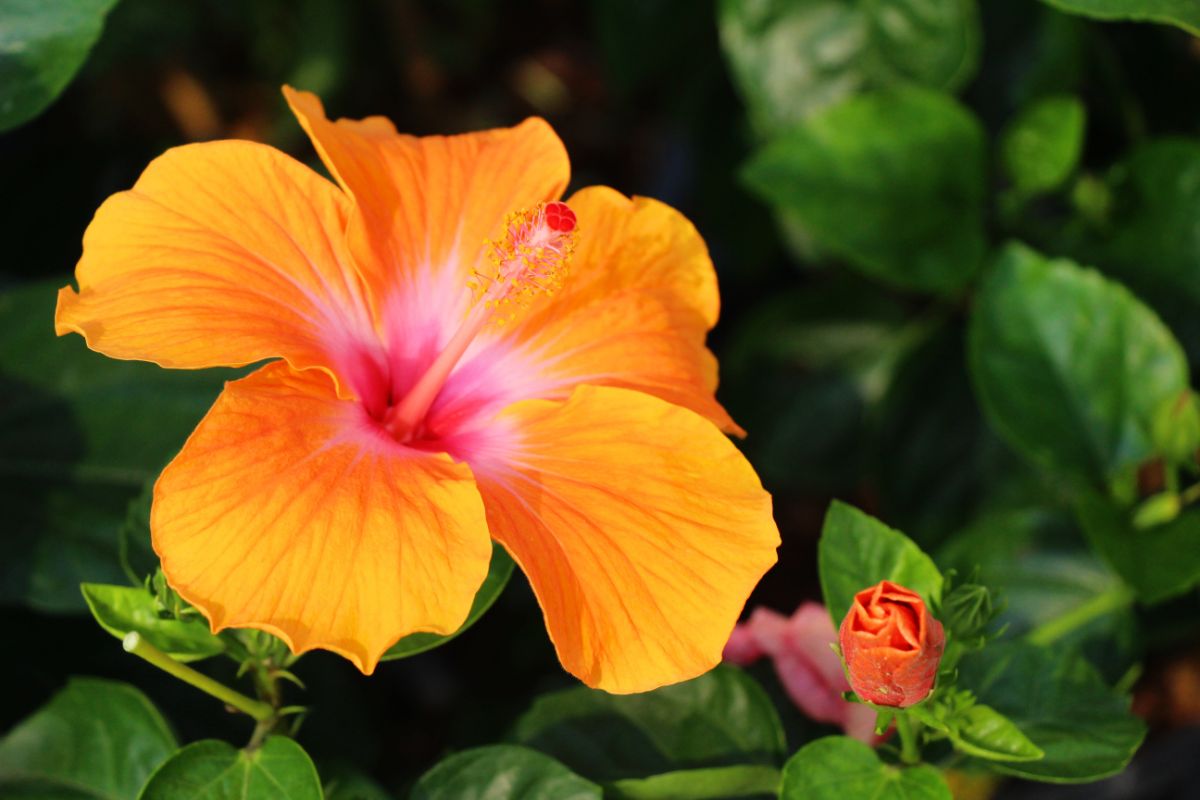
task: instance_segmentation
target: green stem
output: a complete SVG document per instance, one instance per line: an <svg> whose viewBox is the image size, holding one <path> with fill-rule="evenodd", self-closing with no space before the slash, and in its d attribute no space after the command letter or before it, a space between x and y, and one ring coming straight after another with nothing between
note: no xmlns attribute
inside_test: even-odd
<svg viewBox="0 0 1200 800"><path fill-rule="evenodd" d="M921 760L919 745L917 740L920 723L913 719L911 715L903 711L899 711L894 719L901 745L901 762L910 765L919 764Z"/></svg>
<svg viewBox="0 0 1200 800"><path fill-rule="evenodd" d="M181 663L144 640L137 632L130 632L123 638L123 646L126 651L136 655L175 677L249 715L261 725L274 722L275 711L270 704L254 700L231 689L201 673Z"/></svg>
<svg viewBox="0 0 1200 800"><path fill-rule="evenodd" d="M1024 638L1033 645L1046 646L1055 643L1067 635L1106 614L1131 606L1135 596L1132 590L1123 584L1119 584L1095 596L1066 613L1045 622L1030 631Z"/></svg>
<svg viewBox="0 0 1200 800"><path fill-rule="evenodd" d="M1179 479L1177 469L1173 464L1167 463L1164 466L1164 473L1166 488L1171 494L1179 494Z"/></svg>

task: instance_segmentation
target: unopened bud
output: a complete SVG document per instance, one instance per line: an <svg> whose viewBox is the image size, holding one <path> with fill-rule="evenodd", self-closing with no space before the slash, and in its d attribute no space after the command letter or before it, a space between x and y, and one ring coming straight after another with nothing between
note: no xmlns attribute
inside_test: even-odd
<svg viewBox="0 0 1200 800"><path fill-rule="evenodd" d="M878 705L904 708L920 702L932 692L945 644L943 625L930 615L921 596L910 590L886 580L859 592L840 627L839 640L850 686L862 700Z"/></svg>

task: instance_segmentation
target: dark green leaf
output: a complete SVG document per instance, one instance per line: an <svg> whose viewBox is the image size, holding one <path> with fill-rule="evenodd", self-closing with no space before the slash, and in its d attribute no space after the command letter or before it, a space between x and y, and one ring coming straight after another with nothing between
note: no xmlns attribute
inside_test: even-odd
<svg viewBox="0 0 1200 800"><path fill-rule="evenodd" d="M5 536L0 537L0 603L21 603L42 611L56 613L84 611L86 606L78 588L82 582L121 582L127 577L119 565L117 539L132 494L119 488L94 485L56 485L46 481L10 478L0 483L0 501L11 516L7 517Z"/></svg>
<svg viewBox="0 0 1200 800"><path fill-rule="evenodd" d="M206 621L198 615L186 619L164 618L159 615L154 596L146 588L84 583L80 588L91 611L101 627L121 640L131 631L139 632L151 644L180 661L193 661L219 654L225 650L224 641L212 634Z"/></svg>
<svg viewBox="0 0 1200 800"><path fill-rule="evenodd" d="M1132 523L1129 512L1098 493L1082 489L1076 498L1077 516L1091 544L1138 594L1144 602L1155 603L1186 591L1200 581L1200 509L1190 508L1168 523L1145 529L1136 529Z"/></svg>
<svg viewBox="0 0 1200 800"><path fill-rule="evenodd" d="M580 777L553 759L524 747L497 745L465 751L446 759L422 776L411 793L411 800L600 800L602 792L600 787Z"/></svg>
<svg viewBox="0 0 1200 800"><path fill-rule="evenodd" d="M993 761L1023 762L1039 760L1045 755L1013 722L986 705L974 704L950 721L949 737L957 749L967 754Z"/></svg>
<svg viewBox="0 0 1200 800"><path fill-rule="evenodd" d="M138 796L138 800L269 800L321 800L323 793L316 769L306 752L293 740L278 736L268 738L261 747L253 751L238 750L226 742L214 740L199 741L182 748L154 772Z"/></svg>
<svg viewBox="0 0 1200 800"><path fill-rule="evenodd" d="M135 796L148 775L176 749L177 743L165 720L142 693L128 684L91 678L74 678L43 707L17 725L0 743L0 797L18 796L64 798L77 796L101 800L124 800ZM20 795L8 787L35 783L46 791Z"/></svg>
<svg viewBox="0 0 1200 800"><path fill-rule="evenodd" d="M1127 284L1156 308L1186 343L1194 363L1200 353L1200 271L1200 230L1193 222L1200 217L1200 141L1189 139L1166 139L1147 142L1109 172L1106 182L1107 194L1100 194L1101 220L1088 226L1078 249L1082 256Z"/></svg>
<svg viewBox="0 0 1200 800"><path fill-rule="evenodd" d="M580 687L549 694L537 699L516 725L514 736L518 742L551 755L580 774L597 781L639 778L684 769L748 764L777 766L786 754L782 727L772 703L757 683L734 667L721 666L694 680L638 695L615 695Z"/></svg>
<svg viewBox="0 0 1200 800"><path fill-rule="evenodd" d="M117 0L6 0L0 7L0 132L12 128L36 116L57 97L82 65L102 29L104 18Z"/></svg>
<svg viewBox="0 0 1200 800"><path fill-rule="evenodd" d="M0 499L15 515L0 546L0 602L24 602L49 611L84 610L77 586L82 582L117 583L125 576L118 561L118 535L131 499L163 468L213 401L225 380L238 374L230 370L165 370L150 364L108 359L87 349L80 336L54 337L53 318L58 281L28 285L0 293L0 478L4 478Z"/></svg>
<svg viewBox="0 0 1200 800"><path fill-rule="evenodd" d="M393 796L364 774L353 767L341 764L331 767L322 762L319 772L324 782L323 790L326 800L394 800Z"/></svg>
<svg viewBox="0 0 1200 800"><path fill-rule="evenodd" d="M836 627L846 615L856 593L886 579L902 585L919 594L928 603L936 604L940 601L943 578L933 561L914 543L903 534L849 505L834 500L827 513L818 549L818 564L824 600Z"/></svg>
<svg viewBox="0 0 1200 800"><path fill-rule="evenodd" d="M1085 121L1085 108L1079 100L1070 96L1046 97L1026 109L1011 123L1001 138L1000 146L1002 162L1019 196L1027 196L1056 189L1069 178L1077 166L1082 150Z"/></svg>
<svg viewBox="0 0 1200 800"><path fill-rule="evenodd" d="M938 564L966 576L978 567L980 582L996 591L1003 604L997 623L1014 636L1029 636L1038 644L1060 648L1082 647L1088 658L1114 680L1137 660L1136 627L1129 591L1120 577L1083 543L1069 517L1038 510L1018 510L987 515L956 535L938 554Z"/></svg>
<svg viewBox="0 0 1200 800"><path fill-rule="evenodd" d="M1145 736L1145 725L1129 711L1130 700L1106 686L1088 663L1068 649L1040 647L1017 642L990 645L986 650L965 656L959 666L959 686L973 691L980 701L1010 719L1046 755L1042 760L1019 763L991 762L994 769L1037 780L1056 782L1088 782L1122 771Z"/></svg>
<svg viewBox="0 0 1200 800"><path fill-rule="evenodd" d="M674 800L681 797L690 800L725 800L762 795L777 796L781 776L778 768L759 766L732 766L672 772L646 778L620 780L608 785L605 796L620 800Z"/></svg>
<svg viewBox="0 0 1200 800"><path fill-rule="evenodd" d="M905 307L858 276L842 271L800 291L782 293L758 305L744 320L722 352L723 400L735 418L757 420L755 435L745 440L746 453L768 486L779 489L800 486L833 490L855 486L863 467L869 408L886 388L896 364L925 332L923 324L905 325Z"/></svg>
<svg viewBox="0 0 1200 800"><path fill-rule="evenodd" d="M780 800L849 800L853 798L870 798L874 800L953 800L950 791L938 770L926 765L902 768L887 765L880 761L875 751L864 743L842 736L833 736L816 740L806 745L788 761L784 771Z"/></svg>
<svg viewBox="0 0 1200 800"><path fill-rule="evenodd" d="M901 0L776 0L748 3L737 0L720 0L719 23L723 50L756 128L763 134L773 134L859 91L908 81L950 91L964 84L974 72L978 58L980 37L975 0Z"/></svg>
<svg viewBox="0 0 1200 800"><path fill-rule="evenodd" d="M383 661L405 658L422 653L445 644L463 633L490 609L509 581L514 568L513 560L499 543L493 542L493 549L488 574L476 595L466 621L453 633L445 636L428 633L416 633L403 638L385 652L381 659Z"/></svg>
<svg viewBox="0 0 1200 800"><path fill-rule="evenodd" d="M979 268L985 249L982 212L985 182L985 149L983 129L970 112L946 96L928 90L908 89L854 98L819 113L774 140L754 156L744 169L744 180L765 200L794 214L819 245L840 256L865 273L900 287L950 293L961 288Z"/></svg>
<svg viewBox="0 0 1200 800"><path fill-rule="evenodd" d="M154 480L146 482L141 493L128 504L125 518L118 532L118 553L121 566L132 584L142 584L147 576L152 575L159 566L159 559L152 546L150 527L150 514L152 505Z"/></svg>
<svg viewBox="0 0 1200 800"><path fill-rule="evenodd" d="M898 365L879 408L872 443L874 476L879 492L879 515L909 534L925 548L932 545L966 523L985 499L1011 490L1014 483L1025 479L1024 465L991 430L978 406L966 367L964 325L956 320L939 327Z"/></svg>
<svg viewBox="0 0 1200 800"><path fill-rule="evenodd" d="M1196 35L1200 35L1200 5L1193 0L1042 0L1050 5L1068 12L1103 20L1120 20L1149 21L1175 25Z"/></svg>
<svg viewBox="0 0 1200 800"><path fill-rule="evenodd" d="M1049 260L1020 244L1009 244L986 279L975 306L969 336L970 363L977 392L993 426L1014 446L1039 464L1099 483L1152 455L1151 429L1155 412L1163 402L1177 397L1188 385L1188 368L1181 348L1161 321L1125 288L1067 260Z"/></svg>

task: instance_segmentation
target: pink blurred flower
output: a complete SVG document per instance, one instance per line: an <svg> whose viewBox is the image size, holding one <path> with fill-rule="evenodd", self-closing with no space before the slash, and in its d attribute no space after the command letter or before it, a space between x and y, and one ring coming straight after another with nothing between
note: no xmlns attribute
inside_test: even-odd
<svg viewBox="0 0 1200 800"><path fill-rule="evenodd" d="M875 711L869 707L843 700L842 693L850 689L839 656L830 648L837 640L837 632L825 607L816 602L805 602L790 618L766 608L755 608L747 622L737 625L724 649L724 660L744 667L766 656L773 661L777 675L792 701L813 720L839 725L847 735L871 745L877 744L883 739L874 734Z"/></svg>

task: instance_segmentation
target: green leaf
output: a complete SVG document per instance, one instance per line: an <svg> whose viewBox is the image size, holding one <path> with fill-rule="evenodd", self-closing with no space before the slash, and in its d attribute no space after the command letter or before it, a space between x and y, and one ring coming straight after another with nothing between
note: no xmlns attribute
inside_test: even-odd
<svg viewBox="0 0 1200 800"><path fill-rule="evenodd" d="M601 787L577 775L553 759L524 747L496 745L464 751L444 760L420 778L410 796L412 800L601 800Z"/></svg>
<svg viewBox="0 0 1200 800"><path fill-rule="evenodd" d="M969 333L969 359L977 392L993 426L1015 447L1042 466L1094 482L1103 482L1125 467L1139 463L1153 454L1151 431L1154 415L1161 403L1177 397L1188 385L1188 369L1183 351L1160 319L1123 287L1069 261L1048 259L1015 242L1007 246L985 281L976 302Z"/></svg>
<svg viewBox="0 0 1200 800"><path fill-rule="evenodd" d="M403 638L385 652L381 658L382 661L401 659L422 653L445 644L463 633L490 609L505 587L511 577L514 567L513 560L499 543L493 541L493 549L488 573L475 597L467 618L457 630L448 635L440 635L429 633L416 633Z"/></svg>
<svg viewBox="0 0 1200 800"><path fill-rule="evenodd" d="M6 0L0 7L0 132L12 128L34 117L52 102L67 85L83 63L102 30L104 18L117 0Z"/></svg>
<svg viewBox="0 0 1200 800"><path fill-rule="evenodd" d="M841 271L824 276L820 283L770 298L745 315L721 354L723 401L736 419L757 419L756 435L745 440L746 453L767 485L777 490L804 486L828 491L855 486L863 469L869 408L886 389L897 364L926 331L920 323L905 326L905 306L853 273Z"/></svg>
<svg viewBox="0 0 1200 800"><path fill-rule="evenodd" d="M719 25L723 50L755 126L762 134L773 134L859 91L908 82L950 91L960 88L973 74L978 63L980 32L975 0L771 0L749 3L738 0L720 0Z"/></svg>
<svg viewBox="0 0 1200 800"><path fill-rule="evenodd" d="M119 639L123 639L128 632L135 631L143 635L146 640L162 651L182 662L194 661L219 654L225 650L224 642L210 631L208 624L198 616L186 619L164 618L159 615L154 596L144 588L85 583L80 588L95 619L104 629Z"/></svg>
<svg viewBox="0 0 1200 800"><path fill-rule="evenodd" d="M6 535L0 538L0 603L24 604L39 611L56 613L84 611L86 606L78 586L87 581L114 583L126 579L117 556L117 539L131 494L112 487L56 485L47 481L14 478L0 481L0 502L11 516L6 519Z"/></svg>
<svg viewBox="0 0 1200 800"><path fill-rule="evenodd" d="M973 691L978 699L1012 721L1045 755L1042 760L1019 763L991 762L992 768L1018 776L1050 782L1088 782L1122 771L1144 738L1146 725L1129 711L1130 699L1109 688L1082 657L1064 648L1039 647L1019 642L991 644L983 651L965 656L959 666L959 686Z"/></svg>
<svg viewBox="0 0 1200 800"><path fill-rule="evenodd" d="M143 583L146 577L152 575L159 567L159 559L152 546L150 527L150 514L152 505L154 480L146 481L141 493L128 504L124 520L118 531L118 555L121 566L131 583L139 585Z"/></svg>
<svg viewBox="0 0 1200 800"><path fill-rule="evenodd" d="M1084 136L1085 108L1077 98L1070 96L1054 96L1042 99L1019 114L1002 135L1000 146L1001 160L1017 194L1024 197L1056 189L1063 185L1075 170L1081 155Z"/></svg>
<svg viewBox="0 0 1200 800"><path fill-rule="evenodd" d="M1129 590L1119 576L1081 538L1068 516L1038 509L998 512L982 517L953 537L937 554L938 564L966 576L978 567L980 582L996 591L1003 605L995 626L1005 628L1011 636L1024 637L1044 646L1081 648L1091 661L1114 679L1128 669L1136 658L1136 625Z"/></svg>
<svg viewBox="0 0 1200 800"><path fill-rule="evenodd" d="M900 287L948 293L958 290L975 274L984 256L983 206L985 183L985 145L983 129L969 111L950 98L932 91L911 88L855 98L823 111L770 142L751 159L742 172L747 184L766 201L795 215L817 243L869 275Z"/></svg>
<svg viewBox="0 0 1200 800"><path fill-rule="evenodd" d="M620 800L674 800L681 797L690 800L721 800L764 795L777 796L781 776L778 768L759 766L732 766L671 772L644 778L615 781L607 787L605 796Z"/></svg>
<svg viewBox="0 0 1200 800"><path fill-rule="evenodd" d="M723 665L696 679L639 695L613 695L581 686L541 696L518 721L513 734L516 741L552 756L583 776L599 781L646 777L676 770L749 764L776 766L784 760L786 745L781 724L774 706L758 684L736 668Z"/></svg>
<svg viewBox="0 0 1200 800"><path fill-rule="evenodd" d="M125 577L118 558L118 536L130 503L176 452L220 391L224 381L241 373L231 370L165 370L151 364L108 359L87 349L80 336L54 337L52 323L59 281L30 284L0 293L0 479L0 499L14 516L0 544L0 602L21 602L48 611L82 611L86 608L77 587L83 582L118 583Z"/></svg>
<svg viewBox="0 0 1200 800"><path fill-rule="evenodd" d="M928 765L905 768L890 766L880 761L876 752L864 743L842 736L830 736L811 742L796 753L785 765L780 800L848 800L852 798L870 798L874 800L953 800L950 791L938 770Z"/></svg>
<svg viewBox="0 0 1200 800"><path fill-rule="evenodd" d="M215 740L202 740L182 748L156 770L137 796L139 800L261 800L321 800L323 793L316 769L306 752L294 740L280 736L271 736L255 751L238 750L226 742Z"/></svg>
<svg viewBox="0 0 1200 800"><path fill-rule="evenodd" d="M31 792L28 797L83 797L95 800L118 800L134 797L150 772L177 748L175 738L164 719L150 701L136 688L123 683L92 678L74 678L43 707L17 725L0 742L0 797L21 796L15 788L35 784L45 791Z"/></svg>
<svg viewBox="0 0 1200 800"><path fill-rule="evenodd" d="M374 781L355 768L341 763L330 766L323 762L320 766L319 772L324 782L323 790L326 800L394 800L393 796Z"/></svg>
<svg viewBox="0 0 1200 800"><path fill-rule="evenodd" d="M1009 719L986 705L974 704L950 720L949 737L957 749L967 754L993 761L1034 761L1044 757L1044 752L1030 741L1026 735Z"/></svg>
<svg viewBox="0 0 1200 800"><path fill-rule="evenodd" d="M1174 25L1200 36L1200 6L1193 0L1042 0L1048 4L1064 11L1103 20L1121 20L1148 21Z"/></svg>
<svg viewBox="0 0 1200 800"><path fill-rule="evenodd" d="M907 355L897 367L874 419L872 442L873 474L878 490L878 513L898 528L909 532L923 544L939 541L972 517L983 498L1011 490L1006 487L1023 478L1023 465L991 430L978 407L967 370L965 352L965 321L955 320L938 328L920 346Z"/></svg>
<svg viewBox="0 0 1200 800"><path fill-rule="evenodd" d="M827 512L818 549L818 565L825 604L837 626L848 612L856 593L886 579L915 591L928 603L935 605L940 602L943 578L935 563L914 543L904 535L861 511L835 500Z"/></svg>
<svg viewBox="0 0 1200 800"><path fill-rule="evenodd" d="M1168 523L1142 530L1134 527L1128 511L1096 492L1084 489L1074 498L1077 516L1090 543L1137 593L1140 599L1148 603L1156 603L1186 591L1200 582L1200 548L1196 544L1200 539L1200 509L1189 508Z"/></svg>
<svg viewBox="0 0 1200 800"><path fill-rule="evenodd" d="M1097 192L1100 196L1101 218L1086 228L1078 248L1082 257L1120 279L1156 308L1186 343L1194 360L1200 352L1200 316L1195 312L1200 305L1200 230L1193 222L1200 217L1200 141L1193 139L1161 139L1142 144L1124 161L1111 169Z"/></svg>

